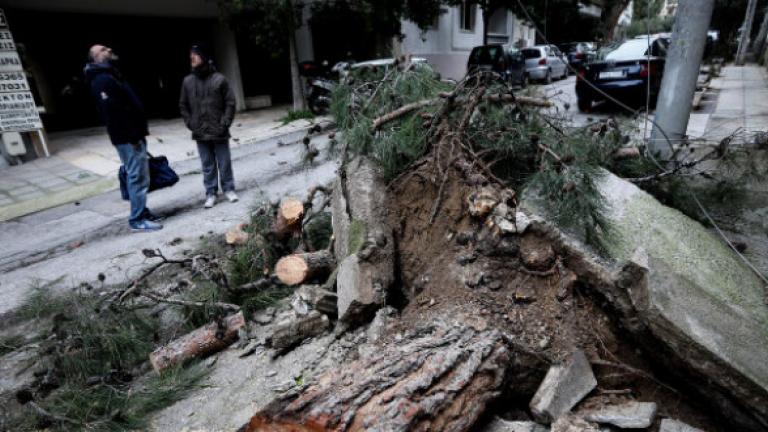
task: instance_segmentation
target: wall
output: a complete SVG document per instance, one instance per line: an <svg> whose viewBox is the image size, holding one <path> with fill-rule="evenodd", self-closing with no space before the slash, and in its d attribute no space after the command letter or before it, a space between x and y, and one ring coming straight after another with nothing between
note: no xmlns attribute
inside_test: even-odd
<svg viewBox="0 0 768 432"><path fill-rule="evenodd" d="M426 58L444 78L461 79L466 73L466 64L471 48L483 44L483 25L482 14L479 8L475 14L475 23L473 31L460 30L459 25L460 12L457 7L452 7L438 19L437 27L424 33L414 24L408 21L403 22L402 30L405 37L399 46L397 51ZM526 26L510 12L504 11L507 15L506 21L497 15L492 16L493 23L489 28L497 31L489 33L489 43L497 43L511 44L522 38L528 46L533 44L534 36L532 29Z"/></svg>

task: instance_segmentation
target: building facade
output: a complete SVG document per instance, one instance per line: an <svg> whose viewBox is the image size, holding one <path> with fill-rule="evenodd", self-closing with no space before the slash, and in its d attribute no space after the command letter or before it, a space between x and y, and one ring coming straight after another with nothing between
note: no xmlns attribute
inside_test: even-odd
<svg viewBox="0 0 768 432"><path fill-rule="evenodd" d="M405 37L400 41L395 43L396 54L409 54L426 58L444 78L461 79L465 74L468 57L472 48L483 44L483 26L482 11L473 3L450 8L438 18L433 27L423 32L414 23L407 21L403 22L402 31ZM535 29L518 18L511 11L499 9L489 18L488 43L522 47L534 45L536 38Z"/></svg>

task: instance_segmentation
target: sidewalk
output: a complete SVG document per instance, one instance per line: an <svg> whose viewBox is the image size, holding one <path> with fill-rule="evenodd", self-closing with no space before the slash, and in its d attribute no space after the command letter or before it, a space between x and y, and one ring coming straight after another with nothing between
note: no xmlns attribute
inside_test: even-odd
<svg viewBox="0 0 768 432"><path fill-rule="evenodd" d="M0 222L63 204L80 200L117 188L118 184L116 174L120 165L119 158L103 127L97 127L49 135L52 157L37 159L23 165L10 167L0 171ZM260 110L238 113L231 131L233 138L231 142L233 153L258 141L304 129L311 123L305 120L296 121L284 126L278 120L286 114L288 106L280 106ZM166 155L173 166L180 162L198 159L196 147L181 119L150 121L149 152L155 155Z"/></svg>
<svg viewBox="0 0 768 432"><path fill-rule="evenodd" d="M708 116L704 135L708 141L718 141L734 133L737 129L741 128L743 136L759 131L768 131L768 72L765 67L753 64L749 64L741 67L730 65L723 68L720 77L714 79L711 85L711 89L718 93L716 106L713 113Z"/></svg>

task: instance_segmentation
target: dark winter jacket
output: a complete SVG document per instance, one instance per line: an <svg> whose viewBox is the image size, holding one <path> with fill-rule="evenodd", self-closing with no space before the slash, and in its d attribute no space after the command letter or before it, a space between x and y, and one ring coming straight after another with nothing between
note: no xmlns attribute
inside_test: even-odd
<svg viewBox="0 0 768 432"><path fill-rule="evenodd" d="M192 138L197 141L206 141L226 139L230 137L229 130L234 118L236 103L234 93L225 77L210 66L206 66L207 70L194 72L187 76L183 81L180 100L180 110L186 125L192 132Z"/></svg>
<svg viewBox="0 0 768 432"><path fill-rule="evenodd" d="M144 108L136 94L115 68L109 63L90 63L85 68L86 79L103 120L106 125L112 144L118 144L135 143L145 138L149 133Z"/></svg>

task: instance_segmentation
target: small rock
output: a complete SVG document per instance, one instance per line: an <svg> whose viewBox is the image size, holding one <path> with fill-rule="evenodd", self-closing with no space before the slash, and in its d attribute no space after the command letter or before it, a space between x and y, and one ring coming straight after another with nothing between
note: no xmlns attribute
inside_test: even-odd
<svg viewBox="0 0 768 432"><path fill-rule="evenodd" d="M272 370L270 371L269 371L264 375L268 378L273 377L277 375L277 371Z"/></svg>
<svg viewBox="0 0 768 432"><path fill-rule="evenodd" d="M475 288L482 284L484 276L484 272L475 272L465 276L465 284L471 288Z"/></svg>
<svg viewBox="0 0 768 432"><path fill-rule="evenodd" d="M479 432L548 432L547 428L534 422L526 421L508 421L497 417L486 426Z"/></svg>
<svg viewBox="0 0 768 432"><path fill-rule="evenodd" d="M458 233L455 238L456 238L456 242L460 245L464 246L475 240L475 233L471 231L465 231Z"/></svg>
<svg viewBox="0 0 768 432"><path fill-rule="evenodd" d="M583 417L588 421L604 424L610 424L623 429L636 429L647 428L651 426L656 416L657 411L657 407L656 403L650 402L643 402L631 401L618 405L609 405L601 407L597 409L582 413Z"/></svg>
<svg viewBox="0 0 768 432"><path fill-rule="evenodd" d="M544 271L550 269L554 263L556 258L555 253L551 246L534 238L526 238L522 243L520 253L522 262L528 269Z"/></svg>
<svg viewBox="0 0 768 432"><path fill-rule="evenodd" d="M376 342L382 337L387 327L397 312L392 306L387 306L375 312L377 313L366 331L367 338L371 342Z"/></svg>
<svg viewBox="0 0 768 432"><path fill-rule="evenodd" d="M308 314L310 310L310 306L308 302L300 294L296 293L292 298L290 302L291 308L300 316L304 316Z"/></svg>
<svg viewBox="0 0 768 432"><path fill-rule="evenodd" d="M517 232L521 234L525 232L530 225L531 221L529 217L524 213L518 210L515 215L515 223Z"/></svg>
<svg viewBox="0 0 768 432"><path fill-rule="evenodd" d="M552 424L551 432L600 432L597 426L575 416L568 415L560 418Z"/></svg>
<svg viewBox="0 0 768 432"><path fill-rule="evenodd" d="M502 285L501 281L495 280L488 282L487 286L490 290L495 291L499 290L502 286Z"/></svg>
<svg viewBox="0 0 768 432"><path fill-rule="evenodd" d="M557 295L557 299L561 301L568 297L572 291L574 286L578 280L578 278L574 272L567 270L565 274L561 278L559 282L559 286Z"/></svg>
<svg viewBox="0 0 768 432"><path fill-rule="evenodd" d="M523 284L516 289L514 296L515 301L523 303L529 303L533 302L537 300L536 296L536 292L532 285L527 284Z"/></svg>
<svg viewBox="0 0 768 432"><path fill-rule="evenodd" d="M660 427L659 432L705 432L700 429L695 428L677 420L671 419L662 419Z"/></svg>
<svg viewBox="0 0 768 432"><path fill-rule="evenodd" d="M482 218L488 215L500 202L500 198L496 190L490 187L482 187L481 189L468 195L467 202L470 215L478 218Z"/></svg>
<svg viewBox="0 0 768 432"><path fill-rule="evenodd" d="M472 253L461 255L457 258L457 263L462 266L463 266L467 265L476 261L478 257L476 253L472 251Z"/></svg>
<svg viewBox="0 0 768 432"><path fill-rule="evenodd" d="M551 366L530 403L531 412L536 420L545 423L550 423L566 414L598 385L589 361L583 351L577 350L562 363Z"/></svg>
<svg viewBox="0 0 768 432"><path fill-rule="evenodd" d="M539 341L539 348L543 350L545 349L549 346L550 342L550 338L546 336Z"/></svg>

